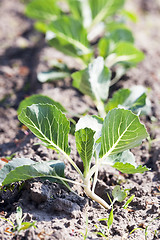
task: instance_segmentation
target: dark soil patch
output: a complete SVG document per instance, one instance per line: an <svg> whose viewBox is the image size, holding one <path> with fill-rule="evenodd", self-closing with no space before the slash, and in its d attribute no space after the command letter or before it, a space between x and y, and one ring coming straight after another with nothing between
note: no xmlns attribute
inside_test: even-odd
<svg viewBox="0 0 160 240"><path fill-rule="evenodd" d="M22 129L18 120L16 111L19 103L23 98L34 93L39 93L47 95L60 102L69 110L73 112L82 113L89 109L90 114L96 113L94 106L90 100L71 87L71 80L61 81L54 83L47 83L42 85L38 82L36 77L37 71L48 69L48 60L54 58L64 58L71 68L76 66L73 60L62 55L46 46L42 35L36 32L33 27L33 22L25 17L23 13L25 7L17 0L12 1L0 1L0 42L1 46L0 55L0 158L14 153L16 157L28 157L36 161L55 159L59 158L55 152L40 145L34 145L38 140L28 131ZM154 1L158 4L156 8L150 5L150 1L140 1L130 1L139 16L139 22L131 26L135 34L137 46L145 52L146 56L145 60L136 68L130 70L125 77L117 84L117 88L122 87L128 87L139 84L143 85L151 89L149 96L152 102L152 116L148 117L143 117L143 121L146 125L152 138L157 139L149 148L148 142L144 142L141 147L133 149L133 151L139 164L146 164L152 170L143 174L127 175L123 175L111 168L101 169L99 175L99 180L96 191L106 199L107 192L110 193L114 186L120 183L126 189L131 189L130 194L136 194L128 210L122 208L123 203L116 203L114 213L114 221L110 231L110 239L116 240L127 239L145 239L144 235L144 229L149 223L148 232L148 239L160 239L160 234L156 238L154 230L160 231L159 219L153 220L160 215L159 203L160 201L160 152L159 148L160 136L160 113L159 109L160 97L160 50L159 46L160 36L159 30L160 18L158 7L159 1ZM79 196L69 191L65 187L58 184L52 184L48 181L42 182L38 180L26 181L21 191L17 183L12 191L8 190L4 192L0 192L0 216L5 217L15 222L15 211L17 206L22 206L26 221L37 221L36 225L37 229L32 228L23 232L16 236L5 232L5 229L11 225L0 218L0 239L59 239L64 240L77 239L83 239L81 233L84 233L87 227L86 222L86 215L88 218L88 239L103 239L95 234L96 230L95 224L100 227L99 219L109 217L109 212L97 204L86 197L81 187L73 186L73 190L77 192ZM69 139L72 150L71 156L75 161L79 162L79 158L75 149L74 137L70 135ZM74 180L79 179L76 173L66 162L66 176ZM129 235L132 230L141 226L143 230L138 230ZM105 221L101 227L105 230ZM4 163L0 161L0 169Z"/></svg>

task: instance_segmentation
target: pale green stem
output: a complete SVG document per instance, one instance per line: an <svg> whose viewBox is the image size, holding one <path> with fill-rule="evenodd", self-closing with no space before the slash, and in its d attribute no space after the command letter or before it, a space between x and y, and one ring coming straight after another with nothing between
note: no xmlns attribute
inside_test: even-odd
<svg viewBox="0 0 160 240"><path fill-rule="evenodd" d="M106 114L104 104L101 100L95 100L94 102L96 106L100 116L103 118L105 118Z"/></svg>
<svg viewBox="0 0 160 240"><path fill-rule="evenodd" d="M99 169L97 154L95 157L95 161L96 171L94 177L92 189L93 194L94 193L97 181L98 175L98 167Z"/></svg>
<svg viewBox="0 0 160 240"><path fill-rule="evenodd" d="M84 186L85 184L84 191L86 192L87 196L88 196L93 200L97 202L103 206L104 208L109 209L110 207L105 201L93 192L91 191L90 184L90 179L86 178L88 179L84 179Z"/></svg>
<svg viewBox="0 0 160 240"><path fill-rule="evenodd" d="M61 177L57 175L58 176L51 176L49 175L45 177L60 179L58 180L61 180L62 182L66 182L65 181L70 183L79 185L83 187L85 186L83 185L85 184L81 183L65 178Z"/></svg>

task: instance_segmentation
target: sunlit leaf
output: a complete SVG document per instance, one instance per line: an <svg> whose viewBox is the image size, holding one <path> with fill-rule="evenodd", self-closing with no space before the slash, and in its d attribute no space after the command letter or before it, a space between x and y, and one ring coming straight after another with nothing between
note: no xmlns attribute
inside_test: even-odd
<svg viewBox="0 0 160 240"><path fill-rule="evenodd" d="M22 110L22 111L18 118L24 124L41 140L45 143L46 143L47 147L53 148L59 152L61 150L66 153L68 154L70 153L70 149L68 145L68 136L70 129L69 122L66 117L56 106L48 104L34 104L30 106Z"/></svg>
<svg viewBox="0 0 160 240"><path fill-rule="evenodd" d="M142 140L148 136L147 132L143 124L140 123L138 116L132 113L131 111L122 109L112 109L107 115L104 120L102 129L101 142L101 154L100 152L101 157L106 156L106 157L112 155L117 154L124 151L132 148L141 144Z"/></svg>
<svg viewBox="0 0 160 240"><path fill-rule="evenodd" d="M66 112L66 109L58 102L57 102L50 98L50 97L39 94L33 94L35 95L31 95L31 96L26 98L22 101L21 102L19 106L17 111L19 115L22 111L22 109L32 105L33 104L40 104L38 103L44 104L46 103L51 104L55 106L63 112Z"/></svg>

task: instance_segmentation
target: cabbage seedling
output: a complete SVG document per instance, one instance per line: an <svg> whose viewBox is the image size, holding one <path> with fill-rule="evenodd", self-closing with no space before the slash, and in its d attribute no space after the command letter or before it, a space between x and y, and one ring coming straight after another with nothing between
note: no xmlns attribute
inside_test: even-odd
<svg viewBox="0 0 160 240"><path fill-rule="evenodd" d="M144 166L137 166L133 154L128 150L141 144L142 140L148 136L148 134L144 125L140 123L138 116L134 114L129 110L119 109L114 109L109 112L104 119L94 116L87 116L80 118L76 126L75 139L78 152L83 162L84 172L82 172L70 156L70 147L68 143L68 136L70 129L69 122L66 117L56 106L48 104L34 104L22 110L21 114L18 117L20 121L24 124L49 148L51 148L62 154L75 169L82 179L82 183L73 181L64 177L63 164L58 161L53 161L36 163L31 160L20 159L18 160L14 159L4 166L4 167L0 172L0 181L1 185L6 185L18 181L37 177L46 178L52 181L58 180L66 184L66 181L79 184L83 187L85 192L90 198L99 203L106 208L111 207L102 198L95 194L95 189L97 181L99 168L102 165L109 165L124 173L132 174L135 173L142 173L148 169Z"/></svg>

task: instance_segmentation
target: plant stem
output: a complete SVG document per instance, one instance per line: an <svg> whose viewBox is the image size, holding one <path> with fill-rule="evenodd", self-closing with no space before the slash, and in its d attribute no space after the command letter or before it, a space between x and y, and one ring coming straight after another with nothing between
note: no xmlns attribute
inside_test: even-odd
<svg viewBox="0 0 160 240"><path fill-rule="evenodd" d="M95 100L94 102L98 111L100 116L103 118L105 118L106 114L104 106L104 103L100 100Z"/></svg>
<svg viewBox="0 0 160 240"><path fill-rule="evenodd" d="M91 191L90 186L90 178L89 180L88 178L84 180L84 186L85 184L84 191L86 192L87 196L88 196L95 201L102 205L104 208L109 209L110 207L105 201L93 192Z"/></svg>
<svg viewBox="0 0 160 240"><path fill-rule="evenodd" d="M75 169L79 174L82 180L84 180L84 179L83 175L81 171L76 164L70 157L70 156L66 154L63 150L60 149L60 151L70 163Z"/></svg>
<svg viewBox="0 0 160 240"><path fill-rule="evenodd" d="M98 173L98 169L99 167L98 162L97 155L95 155L95 161L96 171L94 177L92 189L93 194L94 193L97 181Z"/></svg>

